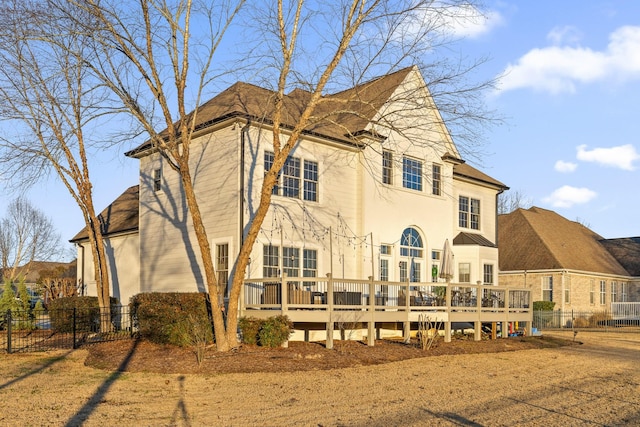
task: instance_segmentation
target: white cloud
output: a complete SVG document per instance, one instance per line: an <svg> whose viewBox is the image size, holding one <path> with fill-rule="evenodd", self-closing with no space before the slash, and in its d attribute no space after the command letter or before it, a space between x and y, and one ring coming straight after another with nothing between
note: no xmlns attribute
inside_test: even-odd
<svg viewBox="0 0 640 427"><path fill-rule="evenodd" d="M455 37L462 37L475 38L488 33L496 27L503 23L503 17L499 12L493 11L483 13L471 5L457 7L451 10L451 14L447 19L447 26Z"/></svg>
<svg viewBox="0 0 640 427"><path fill-rule="evenodd" d="M503 23L503 17L499 12L491 11L483 12L471 5L458 6L454 7L436 2L423 7L416 9L411 17L406 17L400 26L394 29L395 36L399 39L409 36L422 36L426 32L432 32L443 37L453 36L455 38L476 38L488 33L493 29Z"/></svg>
<svg viewBox="0 0 640 427"><path fill-rule="evenodd" d="M582 161L598 163L605 166L609 166L630 171L635 169L634 162L640 160L640 155L630 143L625 145L607 148L595 148L591 150L587 150L587 145L581 145L577 147L577 159Z"/></svg>
<svg viewBox="0 0 640 427"><path fill-rule="evenodd" d="M561 208L568 208L576 204L582 204L588 202L597 196L597 193L587 188L578 188L566 185L557 189L549 196L543 199L543 201L550 204L554 207Z"/></svg>
<svg viewBox="0 0 640 427"><path fill-rule="evenodd" d="M554 169L559 172L566 173L574 172L576 169L578 165L576 163L561 161L563 160L559 160L554 164Z"/></svg>
<svg viewBox="0 0 640 427"><path fill-rule="evenodd" d="M640 79L640 26L626 26L617 29L609 37L609 43L606 49L602 51L595 51L587 47L560 45L532 49L519 59L516 64L509 64L501 77L501 87L503 91L527 87L555 94L565 92L574 93L578 84L586 84L613 79L621 81L632 79ZM578 39L574 36L567 38L569 33L558 29L549 33L549 38L555 43L574 42Z"/></svg>
<svg viewBox="0 0 640 427"><path fill-rule="evenodd" d="M555 27L547 34L547 38L552 44L556 45L560 45L564 43L569 44L575 44L579 42L582 38L582 34L576 27L570 26L565 26L563 27Z"/></svg>

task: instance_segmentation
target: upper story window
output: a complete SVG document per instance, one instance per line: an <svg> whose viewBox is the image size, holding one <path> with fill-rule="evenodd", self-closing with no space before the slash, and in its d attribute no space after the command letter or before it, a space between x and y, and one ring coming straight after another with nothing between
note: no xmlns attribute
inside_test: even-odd
<svg viewBox="0 0 640 427"><path fill-rule="evenodd" d="M442 190L441 167L441 166L437 164L433 164L432 167L432 194L435 195L441 195Z"/></svg>
<svg viewBox="0 0 640 427"><path fill-rule="evenodd" d="M158 192L161 191L162 187L162 168L158 168L154 170L153 181L153 188L154 192Z"/></svg>
<svg viewBox="0 0 640 427"><path fill-rule="evenodd" d="M311 201L318 201L318 163L313 161L306 160L302 161L300 158L289 156L285 162L282 169L278 175L278 179L272 190L272 194L287 197L299 199L301 195L304 200ZM265 152L264 159L264 165L265 173L273 167L274 159L274 152ZM305 173L301 174L301 163Z"/></svg>
<svg viewBox="0 0 640 427"><path fill-rule="evenodd" d="M406 188L415 190L422 191L422 178L423 180L422 171L422 163L420 160L414 159L407 157L403 157L403 187Z"/></svg>
<svg viewBox="0 0 640 427"><path fill-rule="evenodd" d="M303 196L304 200L311 201L318 201L318 163L316 162L305 160L304 163L304 192Z"/></svg>
<svg viewBox="0 0 640 427"><path fill-rule="evenodd" d="M464 196L459 196L459 227L472 229L479 230L480 218L480 200L471 198Z"/></svg>
<svg viewBox="0 0 640 427"><path fill-rule="evenodd" d="M384 184L393 185L393 154L391 151L383 150L382 155L382 183Z"/></svg>

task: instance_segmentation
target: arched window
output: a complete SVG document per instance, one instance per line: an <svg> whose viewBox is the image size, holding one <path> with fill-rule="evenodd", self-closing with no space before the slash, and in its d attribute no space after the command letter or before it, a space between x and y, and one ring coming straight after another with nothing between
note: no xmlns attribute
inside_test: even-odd
<svg viewBox="0 0 640 427"><path fill-rule="evenodd" d="M423 254L423 244L422 239L418 231L411 227L407 227L403 232L400 243L400 255L405 257L418 258L422 258Z"/></svg>

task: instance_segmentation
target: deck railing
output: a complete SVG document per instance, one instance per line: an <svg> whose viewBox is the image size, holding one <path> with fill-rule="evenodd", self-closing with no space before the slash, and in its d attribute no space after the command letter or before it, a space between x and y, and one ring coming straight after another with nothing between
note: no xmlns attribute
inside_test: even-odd
<svg viewBox="0 0 640 427"><path fill-rule="evenodd" d="M279 309L302 308L324 310L329 306L335 306L341 309L353 309L360 310L372 307L377 310L448 311L530 311L531 295L529 290L508 288L489 285L481 285L446 283L432 283L396 282L315 277L311 278L285 277L279 278L262 278L245 280L242 309Z"/></svg>

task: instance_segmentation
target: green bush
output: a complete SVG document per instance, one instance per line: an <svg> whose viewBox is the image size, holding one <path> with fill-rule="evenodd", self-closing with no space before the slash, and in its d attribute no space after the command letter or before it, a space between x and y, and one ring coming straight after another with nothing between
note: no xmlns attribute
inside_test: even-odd
<svg viewBox="0 0 640 427"><path fill-rule="evenodd" d="M273 348L283 345L289 338L293 329L293 325L287 316L280 315L266 319L262 325L259 332L259 344L262 346Z"/></svg>
<svg viewBox="0 0 640 427"><path fill-rule="evenodd" d="M51 301L48 306L52 329L56 332L73 332L73 316L75 307L76 319L76 332L96 332L100 331L100 313L98 297L90 296L77 296L73 297L58 298ZM112 296L110 299L111 313L112 322L117 314L118 300Z"/></svg>
<svg viewBox="0 0 640 427"><path fill-rule="evenodd" d="M533 304L533 310L536 311L552 311L554 310L555 302L549 301L534 301Z"/></svg>
<svg viewBox="0 0 640 427"><path fill-rule="evenodd" d="M207 293L180 293L176 292L168 293L156 292L139 294L133 297L130 304L133 323L138 329L139 336L150 341L163 344L169 344L186 347L193 344L194 336L196 332L201 335L202 331L206 331L206 341L212 343L213 339L210 304Z"/></svg>
<svg viewBox="0 0 640 427"><path fill-rule="evenodd" d="M238 321L238 325L240 329L242 336L242 340L244 344L254 345L258 344L259 338L259 333L264 321L260 319L253 317L241 317Z"/></svg>

